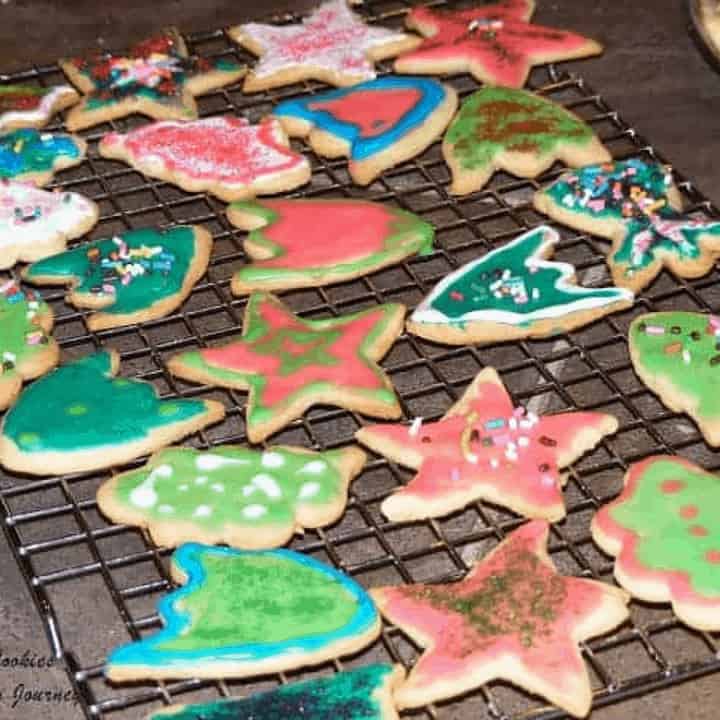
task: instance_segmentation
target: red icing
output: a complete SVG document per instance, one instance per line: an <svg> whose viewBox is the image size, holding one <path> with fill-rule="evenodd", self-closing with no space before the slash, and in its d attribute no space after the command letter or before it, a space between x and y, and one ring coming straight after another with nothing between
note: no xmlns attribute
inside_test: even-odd
<svg viewBox="0 0 720 720"><path fill-rule="evenodd" d="M689 532L693 535L699 537L703 537L708 535L709 531L705 527L698 525L694 525L689 528Z"/></svg>
<svg viewBox="0 0 720 720"><path fill-rule="evenodd" d="M693 519L699 514L699 510L696 506L692 505L688 505L680 508L679 512L680 516L684 519Z"/></svg>
<svg viewBox="0 0 720 720"><path fill-rule="evenodd" d="M258 405L267 406L280 403L314 383L327 383L337 388L347 387L370 390L385 388L384 380L361 350L361 346L375 327L386 319L384 308L380 307L341 324L334 324L331 330L319 330L311 324L297 318L269 296L257 308L263 322L267 324L269 330L260 336L256 333L252 340L241 340L220 348L201 350L202 357L210 365L235 372L262 375L267 381L257 400ZM308 352L321 350L329 362L306 364L291 372L281 371L282 360L278 352L268 353L267 344L279 341L283 350L300 358ZM302 334L294 337L283 337L287 332Z"/></svg>
<svg viewBox="0 0 720 720"><path fill-rule="evenodd" d="M663 482L660 486L661 492L668 494L673 494L678 492L685 488L685 484L682 480L668 480Z"/></svg>
<svg viewBox="0 0 720 720"><path fill-rule="evenodd" d="M706 559L709 563L714 564L720 564L720 550L711 550L706 553Z"/></svg>
<svg viewBox="0 0 720 720"><path fill-rule="evenodd" d="M124 135L112 133L103 138L102 144L109 146L120 146L141 164L150 160L161 161L166 171L176 172L195 180L219 181L228 184L248 185L262 177L295 169L308 161L281 143L283 135L277 120L266 118L258 125L252 125L244 118L223 116L187 122L162 121L143 126Z"/></svg>
<svg viewBox="0 0 720 720"><path fill-rule="evenodd" d="M366 90L353 92L337 99L312 103L308 106L310 110L327 112L339 121L358 126L361 137L366 138L380 135L396 125L402 118L417 105L422 96L418 90L409 88L392 90L380 88L376 90Z"/></svg>
<svg viewBox="0 0 720 720"><path fill-rule="evenodd" d="M362 440L372 446L375 439L379 448L389 443L394 447L418 455L421 459L416 476L390 499L391 504L405 500L441 503L447 512L465 505L470 499L485 498L535 517L558 519L565 514L558 468L559 457L568 463L568 456L577 457L581 452L570 453L578 438L590 428L601 430L608 420L608 415L589 412L572 412L531 419L525 415L516 417L517 428L511 429L510 422L514 409L512 401L496 374L486 370L477 377L462 400L438 422L423 424L414 436L408 427L395 424L372 425L364 429ZM472 457L468 458L461 441L463 434L468 439ZM489 429L486 424L499 419L505 424L501 429ZM467 398L473 398L463 409L458 408ZM515 451L508 443L515 443Z"/></svg>
<svg viewBox="0 0 720 720"><path fill-rule="evenodd" d="M450 684L460 693L488 679L503 676L487 671L499 658L509 656L512 666L520 666L528 688L548 695L553 687L565 691L570 687L587 686L586 670L576 643L587 637L578 627L607 603L623 604L614 588L596 581L560 576L544 554L548 531L547 523L535 521L524 525L475 566L461 582L442 585L416 585L381 588L371 591L382 612L389 620L415 638L423 638L422 645L428 647L411 671L407 686L434 698L447 696L446 685ZM493 630L492 623L479 632L465 613L443 607L432 599L445 596L450 606L455 601L473 596L470 602L478 603L478 612L493 617L493 609L497 609L498 625L504 623L513 606L506 607L502 604L512 593L529 592L536 587L553 588L554 595L562 601L550 605L550 612L544 621L529 616L529 622L534 631L530 642L519 632ZM522 569L533 568L520 588L511 588L499 595L493 592L492 576L503 576L517 566L518 558L529 552L539 560L534 566L523 562ZM608 622L605 631L617 624L616 620ZM537 598L537 602L548 601L545 596ZM506 675L507 679L516 680L517 676ZM604 631L596 625L595 634Z"/></svg>
<svg viewBox="0 0 720 720"><path fill-rule="evenodd" d="M465 62L471 70L473 65L480 66L479 74L491 84L522 88L531 65L541 62L557 61L571 57L589 42L587 38L574 33L528 23L534 4L528 0L509 0L504 2L459 11L435 11L425 7L414 8L408 15L409 24L419 27L426 38L418 48L401 56L396 67L404 71L403 63L427 63L455 61Z"/></svg>
<svg viewBox="0 0 720 720"><path fill-rule="evenodd" d="M253 262L255 266L268 268L279 267L308 268L353 261L383 250L386 238L392 233L393 215L380 205L353 201L325 201L263 200L261 204L278 215L262 232L265 236L284 250L282 256Z"/></svg>

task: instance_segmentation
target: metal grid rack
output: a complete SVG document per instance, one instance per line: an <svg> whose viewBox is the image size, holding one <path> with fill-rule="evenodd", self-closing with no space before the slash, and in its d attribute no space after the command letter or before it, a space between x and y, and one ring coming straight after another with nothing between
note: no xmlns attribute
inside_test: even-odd
<svg viewBox="0 0 720 720"><path fill-rule="evenodd" d="M0 507L4 530L44 622L55 654L62 657L87 718L136 719L169 703L202 701L218 696L239 695L373 661L412 663L418 652L396 629L386 626L380 640L359 656L296 672L245 681L185 681L112 686L102 678L103 660L113 647L159 629L155 602L172 587L167 572L168 548L158 548L138 529L107 523L97 511L94 492L110 473L86 473L35 480L0 473ZM711 469L720 468L720 457L707 447L691 420L670 412L635 378L626 347L627 326L638 313L659 309L719 310L720 275L715 269L703 279L679 282L665 272L641 295L635 307L576 331L547 340L450 349L403 334L384 360L408 417L439 418L483 365L496 366L517 401L543 413L567 408L600 409L618 416L620 431L570 468L566 491L567 519L553 526L549 550L560 571L612 582L612 562L592 544L588 524L594 511L618 492L626 465L653 452L679 453ZM229 410L226 420L186 441L199 448L246 441L243 418L244 394L186 384L168 374L164 361L175 352L221 342L238 332L246 298L233 298L228 286L233 269L243 261L242 234L227 223L222 202L202 194L191 195L98 156L96 142L110 128L123 131L145 121L135 117L91 129L87 162L57 176L57 186L86 194L100 203L102 218L91 239L133 227L189 222L205 224L216 242L208 272L179 311L163 319L97 333L88 333L83 313L64 304L61 290L42 292L56 313L56 335L67 358L105 345L121 351L121 372L151 381L165 394L219 398ZM391 300L413 306L451 269L544 221L530 206L531 193L563 170L558 166L535 182L497 173L485 190L457 199L448 194L449 175L437 142L421 156L386 172L365 190L350 183L345 160L322 159L298 142L313 166L312 182L291 196L352 196L392 203L416 213L436 225L436 252L340 285L282 293L292 308L307 317L338 315ZM475 560L524 521L511 513L479 502L444 519L401 525L385 521L378 505L410 473L376 456L354 483L346 514L335 526L296 538L290 546L336 565L367 587L386 583L459 580ZM612 635L590 641L583 647L598 707L718 670L720 636L692 631L676 621L668 608L632 602L631 620ZM532 72L530 87L585 117L618 159L633 155L664 159L580 79L547 65ZM455 719L565 717L563 713L503 682L493 682L463 697L401 714L405 717ZM271 440L321 449L345 445L365 419L340 409L316 407ZM237 112L257 121L281 98L324 88L312 82L255 95L243 95L238 84L198 99L202 115ZM604 258L608 245L593 238L558 226L562 239L555 257L575 264L583 284L610 284ZM252 60L218 31L188 36L189 47L200 54ZM401 0L369 0L360 9L371 20L399 27L409 4ZM717 216L718 212L685 178L675 176L691 212L698 217ZM20 80L48 85L62 80L58 67L48 65L1 80ZM478 85L464 74L448 79L464 97Z"/></svg>

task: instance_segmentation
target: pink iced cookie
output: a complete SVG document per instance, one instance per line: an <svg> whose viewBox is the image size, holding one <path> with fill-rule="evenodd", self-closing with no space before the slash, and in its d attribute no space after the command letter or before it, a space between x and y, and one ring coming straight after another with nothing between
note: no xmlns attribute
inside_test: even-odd
<svg viewBox="0 0 720 720"><path fill-rule="evenodd" d="M516 407L494 368L485 368L475 379L458 402L437 422L423 424L419 417L409 426L390 424L371 425L360 429L355 436L363 444L394 461L419 471L413 479L383 502L381 510L392 521L406 521L446 515L480 498L509 508L525 516L555 521L565 516L560 468L567 466L596 445L603 437L616 431L618 424L613 416L595 412L570 412L541 417Z"/></svg>
<svg viewBox="0 0 720 720"><path fill-rule="evenodd" d="M300 24L280 25L249 23L230 28L228 32L231 38L261 58L246 77L244 87L247 93L310 79L317 79L334 85L345 86L376 78L374 62L414 48L420 41L417 37L378 26L368 26L349 8L345 0L330 0L321 5Z"/></svg>
<svg viewBox="0 0 720 720"><path fill-rule="evenodd" d="M655 455L631 465L625 477L624 490L616 500L602 508L593 518L592 533L594 540L607 552L616 557L614 570L617 581L634 596L650 602L671 602L676 615L687 624L702 630L720 631L720 527L717 521L717 504L720 499L720 477L680 457Z"/></svg>
<svg viewBox="0 0 720 720"><path fill-rule="evenodd" d="M126 134L110 133L102 139L99 149L104 157L123 160L144 174L171 182L190 192L207 191L226 201L245 199L260 194L282 192L306 183L310 177L310 167L306 158L289 147L289 142L278 121L268 118L253 126L244 118L222 116L186 122L162 121L142 126Z"/></svg>
<svg viewBox="0 0 720 720"><path fill-rule="evenodd" d="M407 26L420 32L426 39L419 47L399 57L395 63L396 72L435 74L469 72L486 84L522 88L533 65L584 57L601 53L603 47L593 40L574 33L528 23L536 6L534 0L501 0L494 4L459 10L435 10L425 7L416 7L406 17Z"/></svg>
<svg viewBox="0 0 720 720"><path fill-rule="evenodd" d="M425 649L404 684L399 687L394 696L398 707L415 707L464 693L494 679L504 679L547 699L573 715L583 718L589 711L592 699L591 687L578 644L586 639L612 630L628 617L627 604L630 596L617 587L592 580L560 576L546 551L549 528L544 521L532 521L518 529L473 568L462 581L449 584L385 587L372 590L371 595L384 616Z"/></svg>

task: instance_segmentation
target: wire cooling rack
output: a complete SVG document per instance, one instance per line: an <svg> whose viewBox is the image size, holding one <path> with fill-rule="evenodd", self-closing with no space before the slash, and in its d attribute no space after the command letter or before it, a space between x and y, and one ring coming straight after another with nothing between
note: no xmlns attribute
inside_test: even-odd
<svg viewBox="0 0 720 720"><path fill-rule="evenodd" d="M87 718L137 719L170 703L203 701L220 696L240 695L374 661L412 663L418 652L396 629L386 626L380 639L361 655L302 671L243 681L184 681L111 686L102 677L104 658L113 647L159 630L155 604L171 587L167 571L169 550L156 547L144 533L128 526L108 524L98 512L94 493L110 473L87 473L37 480L0 474L0 508L5 532L47 630L54 652L62 658ZM516 400L541 413L573 408L609 411L621 421L618 433L571 467L566 492L567 518L552 527L550 554L562 572L612 582L612 563L590 541L589 520L598 507L618 493L626 465L654 452L678 453L714 470L720 466L720 457L703 442L694 423L665 409L632 373L625 336L632 317L649 310L676 309L719 311L720 275L715 271L693 282L677 281L665 272L642 295L634 308L549 340L450 349L406 335L398 340L383 362L399 394L406 417L438 418L484 365L496 366ZM144 225L203 223L216 240L208 272L179 311L162 319L97 333L88 332L84 313L64 304L61 290L42 291L56 313L56 335L67 358L107 345L121 351L121 372L151 381L163 394L220 399L229 410L226 420L186 441L199 448L246 441L243 413L245 394L182 383L169 375L164 361L174 353L221 342L238 332L246 299L231 296L228 280L244 259L241 233L227 223L224 204L206 195L185 193L97 155L97 140L109 129L124 131L145 121L136 117L97 127L84 134L89 141L88 161L57 176L57 186L83 193L98 201L103 216L91 239ZM419 157L387 172L365 190L350 183L345 160L324 160L297 143L313 164L312 182L290 196L361 197L398 205L433 223L438 231L434 253L337 286L282 293L292 309L307 317L339 315L384 302L401 302L413 307L448 271L545 220L530 207L532 192L563 170L558 165L536 182L498 173L485 190L457 199L448 194L449 175L437 142ZM446 518L403 525L387 522L379 512L379 503L411 474L376 456L354 484L346 513L335 526L298 537L290 546L338 566L367 587L391 583L459 580L474 562L524 521L511 513L479 502ZM614 634L583 645L598 707L719 670L719 636L693 631L678 623L668 608L632 602L631 619ZM547 65L532 72L530 87L585 117L617 158L636 156L665 160L580 79ZM493 682L461 698L400 714L404 717L467 720L565 717L562 712L502 682ZM323 449L346 445L366 419L340 409L317 407L271 440ZM243 95L238 84L198 99L202 115L238 113L257 121L282 98L325 88L307 83L259 94ZM561 237L556 259L574 263L584 285L610 284L604 258L608 244L559 226ZM188 36L190 48L200 55L251 60L219 31ZM400 0L372 0L361 7L369 20L400 28L408 4ZM718 216L717 210L683 177L675 175L693 216ZM46 66L1 79L50 85L63 80L57 66ZM463 97L478 86L468 75L449 79Z"/></svg>

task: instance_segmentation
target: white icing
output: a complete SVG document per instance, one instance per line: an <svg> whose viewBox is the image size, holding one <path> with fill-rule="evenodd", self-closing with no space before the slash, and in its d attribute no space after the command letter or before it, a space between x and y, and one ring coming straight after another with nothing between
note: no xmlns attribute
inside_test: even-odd
<svg viewBox="0 0 720 720"><path fill-rule="evenodd" d="M262 48L261 58L252 71L259 79L286 69L303 67L320 68L363 80L372 80L377 76L373 64L368 58L369 51L380 46L401 41L407 38L406 34L385 28L368 26L347 7L346 0L332 0L320 6L300 24L280 26L252 23L245 24L229 31L241 43L244 35Z"/></svg>
<svg viewBox="0 0 720 720"><path fill-rule="evenodd" d="M75 96L75 92L69 85L61 85L53 88L46 94L42 98L37 108L30 110L17 110L0 113L0 132L4 132L12 127L33 127L37 125L44 125L49 121L54 113L54 108L57 102L64 96L71 94Z"/></svg>
<svg viewBox="0 0 720 720"><path fill-rule="evenodd" d="M285 460L281 453L273 452L264 452L262 456L261 463L264 467L273 468L278 468L285 464Z"/></svg>
<svg viewBox="0 0 720 720"><path fill-rule="evenodd" d="M242 514L246 517L251 519L255 519L261 517L267 513L267 508L261 505L257 504L253 504L247 506L242 509Z"/></svg>
<svg viewBox="0 0 720 720"><path fill-rule="evenodd" d="M178 490L184 492L189 490L189 485L185 483L178 485Z"/></svg>
<svg viewBox="0 0 720 720"><path fill-rule="evenodd" d="M192 516L199 517L209 517L212 513L212 508L207 505L198 505L194 512Z"/></svg>
<svg viewBox="0 0 720 720"><path fill-rule="evenodd" d="M71 239L81 235L75 230L97 214L97 208L92 201L76 193L52 192L38 188L31 184L12 181L2 181L0 185L0 251L12 246L17 248L22 258L22 245L43 244L48 242L58 235ZM34 215L37 208L40 213L39 217ZM23 217L34 217L29 222ZM22 216L18 217L18 209Z"/></svg>
<svg viewBox="0 0 720 720"><path fill-rule="evenodd" d="M215 492L222 493L226 490L224 484L220 483L214 483L209 487Z"/></svg>
<svg viewBox="0 0 720 720"><path fill-rule="evenodd" d="M195 465L198 470L205 471L213 471L231 465L241 465L248 464L249 460L238 458L231 458L216 454L206 453L196 456Z"/></svg>
<svg viewBox="0 0 720 720"><path fill-rule="evenodd" d="M140 485L133 489L129 496L129 501L134 505L141 508L149 508L155 505L158 499L157 493L155 489L155 483L160 478L166 478L171 476L173 472L171 466L164 464L153 469Z"/></svg>
<svg viewBox="0 0 720 720"><path fill-rule="evenodd" d="M319 492L320 488L320 483L313 481L303 483L297 496L301 499L308 499L315 496Z"/></svg>
<svg viewBox="0 0 720 720"><path fill-rule="evenodd" d="M269 498L276 499L282 497L282 491L277 482L272 476L264 473L261 473L254 476L251 481L251 484L261 489Z"/></svg>
<svg viewBox="0 0 720 720"><path fill-rule="evenodd" d="M158 506L158 511L164 514L170 514L174 512L174 508L170 505L164 504L162 504Z"/></svg>
<svg viewBox="0 0 720 720"><path fill-rule="evenodd" d="M242 488L242 492L243 496L248 497L259 489L255 486L250 484L251 485L246 485Z"/></svg>
<svg viewBox="0 0 720 720"><path fill-rule="evenodd" d="M199 476L195 478L195 484L198 485L203 485L207 484L208 480L208 476Z"/></svg>
<svg viewBox="0 0 720 720"><path fill-rule="evenodd" d="M575 276L575 268L568 263L543 260L537 257L548 254L550 248L559 241L558 233L545 225L522 235L512 242L461 267L444 278L418 306L411 316L411 322L455 325L471 321L516 325L531 323L545 319L562 317L572 313L606 306L624 299L630 301L634 300L634 292L621 288L612 288L618 292L616 297L580 297L560 305L551 306L524 313L492 309L471 311L458 318L450 318L430 304L461 276L473 271L476 266L487 261L493 255L521 242L528 234L543 231L545 236L544 242L538 249L535 257L530 259L534 268L554 268L561 273L554 285L569 295L582 295L585 288L572 284L569 280ZM531 266L526 259L526 265L529 270Z"/></svg>
<svg viewBox="0 0 720 720"><path fill-rule="evenodd" d="M322 460L315 460L309 462L301 468L298 472L302 473L317 474L323 473L327 468L327 463Z"/></svg>

